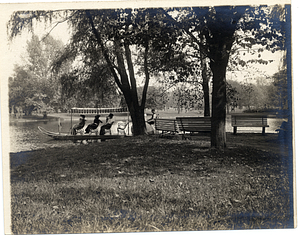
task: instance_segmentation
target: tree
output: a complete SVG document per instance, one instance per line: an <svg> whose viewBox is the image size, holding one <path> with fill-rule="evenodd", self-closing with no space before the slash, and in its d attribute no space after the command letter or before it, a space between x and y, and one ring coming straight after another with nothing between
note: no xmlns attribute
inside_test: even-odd
<svg viewBox="0 0 300 235"><path fill-rule="evenodd" d="M69 110L73 107L89 107L94 108L118 106L121 98L113 79L111 77L109 71L104 72L99 65L95 64L94 66L90 67L84 64L84 66L75 67L73 71L61 75L60 79L62 88L62 92L61 96L64 106L64 108Z"/></svg>
<svg viewBox="0 0 300 235"><path fill-rule="evenodd" d="M147 97L145 107L147 109L152 109L152 108L161 110L162 109L164 108L167 101L167 95L160 87L154 86L149 86L147 94ZM142 87L138 87L138 94L140 98L142 95L143 88Z"/></svg>
<svg viewBox="0 0 300 235"><path fill-rule="evenodd" d="M180 113L184 111L187 112L192 109L197 110L201 110L199 109L203 107L203 101L202 103L203 98L202 85L198 84L192 84L184 82L182 82L177 84L176 88L171 92L170 93L172 105L173 106L177 108L177 112Z"/></svg>
<svg viewBox="0 0 300 235"><path fill-rule="evenodd" d="M33 35L30 41L27 42L27 55L24 59L26 65L16 65L14 69L14 75L9 81L9 106L20 107L22 108L26 115L31 115L32 111L41 109L46 110L52 108L58 108L58 105L60 93L59 85L58 81L51 71L51 63L59 54L62 48L62 42L55 40L51 37L41 41L36 35Z"/></svg>
<svg viewBox="0 0 300 235"><path fill-rule="evenodd" d="M252 107L250 107L252 103L254 103L252 99L253 99L254 89L254 85L250 83L245 83L241 86L244 96L244 100L246 107L247 105L248 110L252 109L250 108Z"/></svg>
<svg viewBox="0 0 300 235"><path fill-rule="evenodd" d="M227 105L236 104L234 105L239 107L246 106L247 108L246 112L255 112L266 111L270 109L274 108L274 97L277 103L278 100L275 96L274 85L269 81L265 78L257 78L255 83L240 82L231 80L227 80L226 88L227 90Z"/></svg>
<svg viewBox="0 0 300 235"><path fill-rule="evenodd" d="M246 6L222 6L218 7L212 7L175 9L183 13L176 19L169 14L170 21L177 22L176 26L190 36L191 40L198 48L200 54L204 54L210 61L210 68L213 74L212 111L212 124L211 147L224 148L226 144L225 122L226 118L226 70L233 44L235 43L243 48L251 48L254 44L261 45L267 50L280 50L284 49L285 32L288 27L285 14L287 14L289 6L285 9L280 6L258 6L254 7Z"/></svg>
<svg viewBox="0 0 300 235"><path fill-rule="evenodd" d="M282 64L279 71L273 75L272 79L273 79L274 90L272 98L274 103L279 109L284 110L284 109L287 110L288 108L288 101L289 99L288 94L289 96L288 88L287 69L287 60L286 55L285 55L282 60Z"/></svg>
<svg viewBox="0 0 300 235"><path fill-rule="evenodd" d="M63 93L61 94L65 104L65 108L69 109L74 106L79 107L108 107L117 106L121 99L117 85L116 85L99 47L96 41L89 38L84 32L78 31L71 39L71 41L65 48L61 56L54 62L53 69L56 71L64 71L61 77L61 82ZM72 63L71 69L65 69L65 63Z"/></svg>
<svg viewBox="0 0 300 235"><path fill-rule="evenodd" d="M151 50L161 51L160 56L162 60L168 59L169 55L169 47L176 39L176 31L171 27L162 24L162 14L158 14L157 10L149 9L117 9L113 10L78 10L56 11L45 11L17 12L13 14L9 22L8 27L10 31L10 36L14 37L20 33L24 28L32 28L34 20L42 21L43 20L47 22L55 18L63 19L69 22L73 30L72 42L78 42L87 47L95 44L100 54L98 60L103 58L115 82L120 90L123 94L129 110L133 124L133 131L135 135L145 134L145 128L144 111L146 100L147 91L149 84L150 77L148 59ZM136 73L133 62L134 58L134 53L138 53L142 56L144 75L145 81L141 100L139 101L137 92ZM81 52L81 46L76 52Z"/></svg>
<svg viewBox="0 0 300 235"><path fill-rule="evenodd" d="M259 6L255 7L243 6L223 6L221 7L199 7L175 9L169 9L173 14L169 14L166 10L162 9L87 10L46 12L42 11L32 12L22 12L22 17L17 12L12 16L9 25L13 37L25 27L32 27L32 19L45 20L50 20L63 14L75 31L74 35L79 32L79 38L83 37L96 41L115 81L124 96L130 112L133 123L134 134L144 134L145 125L143 114L146 100L146 96L150 78L149 55L152 51L160 51L157 55L163 62L175 56L171 53L179 35L185 33L196 46L201 56L209 59L209 66L213 75L212 110L212 133L211 143L212 147L222 148L226 146L225 122L226 116L226 71L232 47L234 43L244 48L250 48L256 44L262 45L267 50L284 49L286 25L286 14L290 6L283 7L279 6ZM133 49L142 54L145 80L142 99L139 103L136 87L135 70L133 65ZM182 74L187 73L183 68Z"/></svg>

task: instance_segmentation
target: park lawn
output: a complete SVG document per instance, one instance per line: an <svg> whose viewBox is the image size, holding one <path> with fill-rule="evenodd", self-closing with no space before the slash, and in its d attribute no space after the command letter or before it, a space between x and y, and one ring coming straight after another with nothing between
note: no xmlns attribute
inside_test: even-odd
<svg viewBox="0 0 300 235"><path fill-rule="evenodd" d="M268 151L268 145L279 146L273 141L267 141L270 135L265 136L265 146L262 150L262 140L259 147L253 147L247 135L246 144L232 144L224 151L208 148L210 139L178 140L180 139L159 138L155 136L131 137L99 143L82 144L71 147L56 148L11 154L11 206L12 232L16 234L55 233L82 233L105 232L215 230L273 228L287 228L292 226L293 217L290 206L288 170L289 166L285 152ZM25 163L19 164L19 158L26 159Z"/></svg>

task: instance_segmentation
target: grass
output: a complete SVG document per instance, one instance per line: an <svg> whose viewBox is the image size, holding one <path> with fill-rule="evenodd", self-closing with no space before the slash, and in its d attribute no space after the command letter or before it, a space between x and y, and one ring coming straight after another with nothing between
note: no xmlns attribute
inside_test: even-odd
<svg viewBox="0 0 300 235"><path fill-rule="evenodd" d="M203 138L186 141L176 139L160 138L156 136L135 137L90 144L41 150L11 154L11 190L12 230L14 234L121 232L215 230L273 228L290 228L292 219L289 197L290 191L288 173L289 166L285 152L271 151L278 146L272 135L267 135L263 146L252 147L249 138L241 135L236 142L224 151L208 148L208 139ZM17 164L20 158L27 159L25 163ZM229 134L228 142L233 143L234 137ZM247 146L241 144L243 140L247 142Z"/></svg>

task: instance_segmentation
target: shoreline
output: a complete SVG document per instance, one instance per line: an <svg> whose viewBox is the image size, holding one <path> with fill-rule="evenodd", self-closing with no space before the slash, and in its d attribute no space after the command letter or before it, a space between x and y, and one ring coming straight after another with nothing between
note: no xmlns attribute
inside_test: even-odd
<svg viewBox="0 0 300 235"><path fill-rule="evenodd" d="M50 149L54 147L62 147L65 145L69 146L70 144L68 142L56 141L52 140L49 136L44 138L38 131L38 133L34 133L30 136L26 134L23 140L19 138L25 134L20 135L15 134L16 141L12 144L10 153L19 153L25 151L34 151L38 149ZM64 127L68 126L71 119L70 113L49 113L47 119L43 119L42 115L35 115L21 119L10 119L10 125L15 126L9 128L14 128L12 133L16 133L19 131L15 128L22 128L23 125L27 126L28 125L32 126L43 125L48 125L47 122L51 122L53 127L55 121L55 131L57 128L57 121L60 117L62 123ZM256 128L250 129L240 128L237 133L236 138L242 137L242 135L250 135L254 136L261 133L261 128ZM270 127L266 129L266 134L273 134L278 135L275 131L281 124L281 120L276 120L271 117L269 123ZM231 125L230 115L228 115L226 119L226 134L229 139L233 131ZM173 118L178 115L174 111L173 113L162 112L159 118ZM127 122L128 121L126 116L116 116L116 123L114 129L116 132L116 126L119 121ZM93 120L93 115L86 118L88 123ZM198 115L195 113L183 113L180 115ZM78 118L76 114L76 117L73 117L73 121L76 122ZM103 115L101 119L104 119Z"/></svg>
<svg viewBox="0 0 300 235"><path fill-rule="evenodd" d="M278 142L278 133L266 133L264 136L260 133L249 133L245 132L243 133L239 133L235 135L231 132L226 132L227 148L234 148L238 146L250 146L261 150L266 151L277 153L287 151L287 149L283 149L276 145L273 145L274 142ZM58 140L50 140L51 142L56 143L60 143L64 142L64 145L55 145L55 144L48 146L39 147L35 149L27 150L23 150L15 152L9 152L10 155L18 155L24 153L32 152L36 151L45 150L55 151L63 148L69 148L71 145L75 147L84 146L95 146L95 144L102 144L98 142L90 142L92 143L86 142L77 142L75 143L71 141L66 140L62 141ZM139 138L143 139L149 137L157 139L168 139L176 141L181 141L181 135L170 135L161 137L157 134L142 136L127 136L135 139ZM206 148L210 148L210 138L205 136L190 136L188 141L195 142L199 142L201 146L205 142ZM266 143L269 143L269 145L266 149ZM116 141L115 139L108 141Z"/></svg>
<svg viewBox="0 0 300 235"><path fill-rule="evenodd" d="M43 118L43 114L36 114L29 116L20 116L19 118L15 117L12 117L12 114L9 114L9 120L11 121L24 120L40 120L38 121L43 120L48 121L46 120L56 118L56 119L60 118L67 119L67 120L72 118L72 116L75 118L79 117L80 113L78 113L71 115L71 113L47 113L47 118ZM288 115L277 114L273 112L267 112L255 113L251 112L247 113L239 112L231 112L226 114L227 119L233 115L265 115L268 117L266 118L284 119L288 118ZM204 115L197 112L199 111L193 111L186 113L187 112L176 113L178 112L166 111L160 110L162 111L158 111L159 117L164 118L172 118L184 116L202 116ZM125 117L129 116L130 119L130 114L126 113L115 113L113 114L117 117ZM87 119L91 119L94 118L95 114L83 114L85 115ZM99 115L101 115L101 117L105 117L109 114L105 113L104 113ZM149 112L145 111L145 114L150 115L151 115Z"/></svg>

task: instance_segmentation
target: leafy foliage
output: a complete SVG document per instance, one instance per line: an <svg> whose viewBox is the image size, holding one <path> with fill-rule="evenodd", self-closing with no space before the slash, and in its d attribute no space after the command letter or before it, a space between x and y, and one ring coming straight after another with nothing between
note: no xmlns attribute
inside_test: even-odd
<svg viewBox="0 0 300 235"><path fill-rule="evenodd" d="M273 51L285 49L285 33L287 25L285 17L287 10L281 6L262 6L232 6L180 8L176 9L177 14L170 14L175 12L173 8L169 12L169 18L178 28L183 29L185 33L189 36L194 49L199 51L199 54L203 57L207 57L210 61L210 68L213 74L212 111L212 146L223 149L226 145L225 127L226 111L226 69L228 65L230 54L234 45L244 49L252 48L255 45L261 45L264 49ZM251 62L266 63L263 59L249 61ZM239 64L246 64L240 60Z"/></svg>
<svg viewBox="0 0 300 235"><path fill-rule="evenodd" d="M15 66L14 70L14 74L9 81L9 103L10 109L21 108L27 115L31 114L33 110L45 110L59 107L60 99L60 86L58 80L51 70L52 63L60 52L63 46L61 41L55 40L50 36L41 42L37 36L33 35L32 39L27 42L27 55L24 66Z"/></svg>
<svg viewBox="0 0 300 235"><path fill-rule="evenodd" d="M261 80L257 79L256 83L250 83L240 82L229 80L227 82L227 91L228 105L232 106L232 102L235 106L233 107L246 108L245 112L279 111L287 108L287 92L286 85L287 81L286 78L286 74L278 72L269 80L265 82L265 78ZM277 77L282 82L277 86L276 79Z"/></svg>
<svg viewBox="0 0 300 235"><path fill-rule="evenodd" d="M168 101L168 93L165 92L162 88L163 87L153 86L149 86L147 94L147 97L145 107L147 109L153 109L153 108L157 110L164 109L165 106ZM142 87L138 87L138 92L140 98L142 95Z"/></svg>
<svg viewBox="0 0 300 235"><path fill-rule="evenodd" d="M144 112L146 96L150 78L148 59L148 53L152 50L163 51L160 56L162 61L167 60L170 56L168 49L172 43L172 37L174 41L177 38L172 35L177 32L171 27L166 27L162 22L162 16L157 9L107 9L103 10L82 10L48 11L15 12L8 23L8 27L11 38L17 36L24 28L33 29L33 21L43 21L50 22L54 19L61 19L68 22L73 31L72 39L68 48L63 55L57 62L55 68L59 69L63 63L68 60L73 61L79 59L84 65L75 72L66 74L62 80L67 83L65 87L70 87L70 83L65 80L70 77L72 81L76 81L72 78L79 76L78 81L83 82L91 88L98 91L93 84L101 82L100 86L103 92L105 88L105 84L111 84L109 79L113 78L119 89L123 94L132 117L134 133L143 135L145 127L143 111ZM145 81L140 103L138 99L136 79L136 72L133 64L137 57L135 53L139 53L142 63ZM97 75L103 78L97 80ZM90 94L88 90L84 95Z"/></svg>
<svg viewBox="0 0 300 235"><path fill-rule="evenodd" d="M202 86L199 84L187 84L183 82L178 84L173 92L170 92L170 100L169 104L173 107L176 107L178 113L184 112L188 112L190 110L199 110L202 108L203 104L203 95Z"/></svg>
<svg viewBox="0 0 300 235"><path fill-rule="evenodd" d="M288 86L287 81L287 70L285 69L283 70L281 70L273 75L273 88L270 95L272 101L274 105L275 106L282 110L285 109L285 111L288 107L288 101L289 95L287 87Z"/></svg>
<svg viewBox="0 0 300 235"><path fill-rule="evenodd" d="M285 50L285 35L287 23L286 16L288 6L262 6L233 6L156 9L114 9L92 10L41 11L15 13L8 24L12 38L25 28L31 30L34 20L44 20L50 22L55 18L59 18L68 21L73 30L71 48L59 62L63 62L67 57L73 59L82 57L85 65L87 65L89 75L93 80L92 71L100 71L107 66L111 75L124 97L131 114L135 134L143 134L145 129L143 111L145 107L147 92L151 75L160 72L174 72L180 82L188 80L191 75L194 61L189 59L188 55L199 59L198 65L208 58L213 80L212 119L213 123L212 134L212 145L218 147L225 147L225 133L226 79L225 75L230 55L242 48L246 50L251 49L255 45L261 45L258 54L265 50ZM141 101L138 96L136 79L138 71L143 75L145 81ZM232 61L233 67L235 63L244 66L248 63L267 63L259 54L257 59L246 61ZM202 80L206 98L208 93L208 86L204 85L208 83L209 77ZM208 74L202 66L202 76ZM97 64L98 69L93 70L93 66Z"/></svg>

